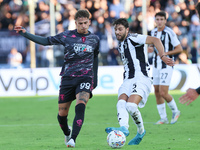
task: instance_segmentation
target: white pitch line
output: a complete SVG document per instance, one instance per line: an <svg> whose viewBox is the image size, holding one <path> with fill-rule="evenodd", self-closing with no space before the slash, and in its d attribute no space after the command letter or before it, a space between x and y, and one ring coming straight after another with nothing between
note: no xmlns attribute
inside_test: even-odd
<svg viewBox="0 0 200 150"><path fill-rule="evenodd" d="M10 127L25 126L59 126L58 122L57 124L22 124L8 125L0 125L0 127ZM108 125L110 124L115 125L112 123L84 123L84 125L101 125L99 124L106 125L104 124ZM200 121L179 121L175 124L189 123L187 124L194 123L200 122ZM144 122L144 124L153 124L156 122ZM117 122L116 124L118 124Z"/></svg>

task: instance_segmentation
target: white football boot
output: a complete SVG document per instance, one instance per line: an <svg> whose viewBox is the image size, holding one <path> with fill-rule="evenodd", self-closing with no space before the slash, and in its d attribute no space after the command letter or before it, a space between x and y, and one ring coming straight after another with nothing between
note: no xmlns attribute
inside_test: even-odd
<svg viewBox="0 0 200 150"><path fill-rule="evenodd" d="M171 124L172 124L176 123L178 119L180 116L180 111L176 111L178 112L172 114Z"/></svg>
<svg viewBox="0 0 200 150"><path fill-rule="evenodd" d="M74 148L75 147L75 143L73 139L70 139L66 144L67 148L68 147Z"/></svg>
<svg viewBox="0 0 200 150"><path fill-rule="evenodd" d="M65 134L65 143L67 146L67 142L70 140L72 133L72 127L70 126L67 127L70 129L70 133L67 137Z"/></svg>

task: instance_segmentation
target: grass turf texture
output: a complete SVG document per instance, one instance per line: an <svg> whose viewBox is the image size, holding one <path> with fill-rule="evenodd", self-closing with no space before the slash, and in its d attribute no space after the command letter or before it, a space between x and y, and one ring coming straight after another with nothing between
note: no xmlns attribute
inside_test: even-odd
<svg viewBox="0 0 200 150"><path fill-rule="evenodd" d="M52 96L42 97L37 96L33 97L0 97L0 149L4 150L62 150L67 149L64 143L64 136L57 122L57 96ZM127 138L126 145L120 149L129 150L169 150L190 150L199 149L200 145L200 129L199 131L200 119L199 115L200 97L198 99L188 106L179 103L178 99L183 93L171 91L171 93L175 99L181 112L181 116L176 124L172 125L171 124L165 125L154 125L155 122L159 120L159 117L156 106L155 98L154 94L151 94L145 107L140 110L142 114L146 131L147 132L142 142L137 146L129 146L128 143L136 134L136 127L130 117L130 129L129 127L130 134ZM83 150L103 150L112 149L107 145L105 128L110 126L119 127L116 114L117 95L95 95L89 102L86 109L84 124L76 142L76 149ZM74 114L74 104L73 102L68 119L69 125L72 125ZM167 105L166 107L169 121L171 120L172 114Z"/></svg>

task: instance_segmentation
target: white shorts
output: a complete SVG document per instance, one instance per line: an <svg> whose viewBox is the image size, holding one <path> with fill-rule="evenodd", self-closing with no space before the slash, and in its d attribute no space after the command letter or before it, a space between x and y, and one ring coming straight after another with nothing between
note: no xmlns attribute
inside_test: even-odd
<svg viewBox="0 0 200 150"><path fill-rule="evenodd" d="M169 86L170 84L173 71L173 68L169 66L169 67L162 69L158 69L153 67L153 85L162 85Z"/></svg>
<svg viewBox="0 0 200 150"><path fill-rule="evenodd" d="M147 101L149 95L151 91L151 87L152 81L150 78L144 76L142 77L129 79L125 79L120 87L118 91L118 97L123 94L126 94L129 98L131 94L132 95L138 95L142 97L142 99L139 104L138 106L141 108L144 107Z"/></svg>

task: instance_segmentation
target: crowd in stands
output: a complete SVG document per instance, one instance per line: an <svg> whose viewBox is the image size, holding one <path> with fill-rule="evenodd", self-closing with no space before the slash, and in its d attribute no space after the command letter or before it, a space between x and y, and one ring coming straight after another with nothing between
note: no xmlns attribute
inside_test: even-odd
<svg viewBox="0 0 200 150"><path fill-rule="evenodd" d="M118 42L115 37L112 23L114 19L121 18L127 18L130 24L130 32L142 34L142 20L146 19L146 27L149 33L155 26L154 19L155 13L162 10L166 11L168 16L167 25L174 30L178 37L184 50L182 54L177 55L176 63L188 64L193 63L198 63L198 59L200 59L200 25L199 18L195 9L195 5L199 0L146 0L147 9L145 18L142 15L142 1L144 0L35 0L35 35L48 36L50 35L50 10L49 3L50 1L55 5L56 34L66 30L70 30L75 29L75 25L74 16L77 9L88 9L91 14L91 26L89 30L99 36L100 40L100 54L99 65L120 65L121 63L119 54L117 50L117 46ZM23 26L27 29L29 29L29 13L28 9L29 5L28 0L0 0L0 32L7 30L12 31L15 25L19 25ZM49 65L47 54L50 47L42 47L36 44L37 67L48 67ZM55 60L55 66L61 66L63 59L63 46L55 46L53 48ZM30 64L30 59L29 44L27 44L27 48L22 53L24 64ZM151 54L149 57L151 63Z"/></svg>

